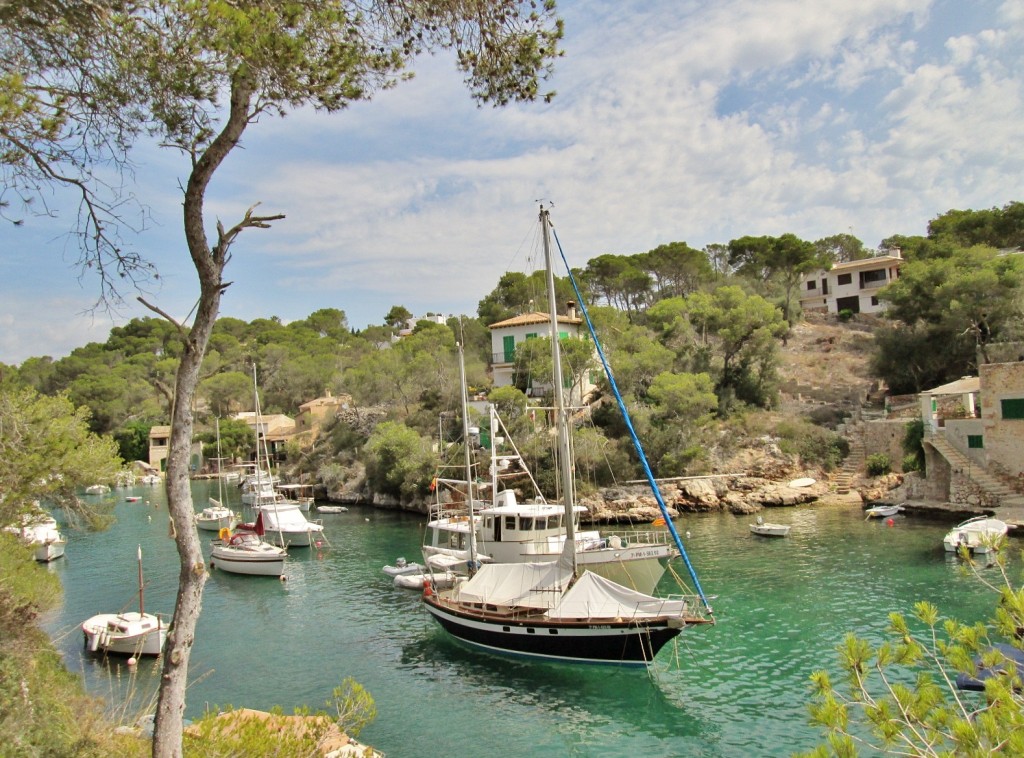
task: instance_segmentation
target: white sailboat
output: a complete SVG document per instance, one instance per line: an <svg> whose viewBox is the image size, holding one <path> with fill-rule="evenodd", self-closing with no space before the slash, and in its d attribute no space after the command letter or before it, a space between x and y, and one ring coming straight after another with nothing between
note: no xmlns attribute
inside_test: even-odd
<svg viewBox="0 0 1024 758"><path fill-rule="evenodd" d="M650 665L659 650L687 626L713 622L706 600L697 585L700 596L661 598L629 589L580 566L577 557L568 418L564 399L550 240L550 223L547 211L541 207L540 218L542 228L552 329L553 384L560 467L564 493L563 516L566 532L562 554L557 561L484 564L468 579L447 590L426 586L423 597L428 612L454 637L481 649L525 657L574 662L609 663L631 666ZM474 522L472 477L469 477L469 522ZM468 547L471 561L475 558L474 530L469 531ZM659 506L667 513L659 494Z"/></svg>
<svg viewBox="0 0 1024 758"><path fill-rule="evenodd" d="M252 525L239 525L237 531L223 530L219 539L212 542L210 561L210 569L218 569L230 573L259 576L271 576L283 579L287 554L285 549L263 540L264 528L262 514L259 514Z"/></svg>
<svg viewBox="0 0 1024 758"><path fill-rule="evenodd" d="M198 529L218 532L225 528L229 530L233 529L237 523L236 513L223 504L224 499L223 490L223 480L221 468L221 449L219 427L219 417L216 423L217 447L217 458L218 498L209 497L209 505L196 515L196 524Z"/></svg>
<svg viewBox="0 0 1024 758"><path fill-rule="evenodd" d="M268 472L270 467L269 452L266 447L265 434L261 445L262 418L254 365L253 370L255 415L257 428L255 483L248 503L255 508L262 521L268 541L283 548L319 545L325 542L322 522L308 520L302 512L310 507L308 503L295 500L289 501L276 489L272 478L264 475L262 466L266 465ZM247 502L246 493L243 488L243 502Z"/></svg>
<svg viewBox="0 0 1024 758"><path fill-rule="evenodd" d="M87 619L82 625L86 648L91 652L101 651L132 656L149 655L160 655L166 639L168 625L159 615L146 613L144 607L144 589L141 544L137 552L139 611L98 614Z"/></svg>

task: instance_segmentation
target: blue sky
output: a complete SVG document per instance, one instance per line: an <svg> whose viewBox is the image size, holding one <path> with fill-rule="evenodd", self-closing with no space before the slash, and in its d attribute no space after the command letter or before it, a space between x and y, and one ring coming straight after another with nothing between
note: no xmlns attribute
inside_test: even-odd
<svg viewBox="0 0 1024 758"><path fill-rule="evenodd" d="M403 305L415 313L471 314L505 271L532 271L523 243L535 226L538 200L553 202L552 218L572 266L604 253L633 254L676 240L698 247L747 235L793 233L807 240L851 232L872 247L891 234L925 234L927 221L952 208L989 208L1024 199L1024 0L562 0L567 35L551 86L558 94L553 103L476 108L447 55L420 59L414 80L337 115L298 112L252 126L211 186L207 209L230 226L253 203L263 212L287 214L269 230L248 230L234 246L222 315L245 319L276 316L287 322L322 308L341 308L354 328L381 322L392 305ZM25 217L23 226L0 225L0 363L17 364L31 356L61 357L90 341L104 341L112 325L152 313L136 303L132 291L116 314L86 313L99 293L94 274L77 269L78 252L63 235L75 214L54 198L58 218ZM145 297L176 317L184 319L199 293L181 232L179 184L188 168L179 155L152 147L139 150L136 194L150 209L154 224L134 241L162 273Z"/></svg>

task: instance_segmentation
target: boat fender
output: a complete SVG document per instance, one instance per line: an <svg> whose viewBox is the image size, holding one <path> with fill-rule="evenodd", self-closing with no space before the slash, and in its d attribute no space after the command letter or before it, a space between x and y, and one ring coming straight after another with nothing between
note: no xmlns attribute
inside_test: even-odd
<svg viewBox="0 0 1024 758"><path fill-rule="evenodd" d="M219 540L226 541L230 539L231 533L230 528L224 527L219 530L218 534Z"/></svg>
<svg viewBox="0 0 1024 758"><path fill-rule="evenodd" d="M424 581L423 592L424 597L429 597L433 595L433 591L429 579Z"/></svg>

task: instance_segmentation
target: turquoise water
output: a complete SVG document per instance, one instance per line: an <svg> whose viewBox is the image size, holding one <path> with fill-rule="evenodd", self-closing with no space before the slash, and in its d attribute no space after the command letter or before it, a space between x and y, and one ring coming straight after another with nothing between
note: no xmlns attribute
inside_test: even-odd
<svg viewBox="0 0 1024 758"><path fill-rule="evenodd" d="M330 548L292 550L286 582L214 572L208 581L191 666L188 713L199 716L207 705L321 707L345 677L355 677L375 698L379 715L360 737L393 758L434 758L440 753L450 756L774 756L812 748L821 734L807 724L808 676L817 669L837 670L835 648L848 630L880 642L890 610L909 613L916 600L932 601L943 613L967 622L988 618L995 599L942 552L941 539L949 524L897 516L892 526L864 519L859 507L805 506L771 511L769 520L794 524L789 538L758 538L749 533L750 518L721 514L689 516L676 521L705 591L715 597L716 626L689 629L659 655L650 673L611 668L525 663L468 650L444 635L422 608L417 593L395 589L380 569L400 555L417 558L423 517L356 506L344 514L321 514ZM178 567L173 541L168 538L165 494L159 487L117 491L116 524L104 533L70 533L66 558L48 566L62 578L66 599L47 624L70 668L83 674L90 690L115 701L130 695L135 709L155 690L159 664L144 659L133 674L124 662L86 656L77 624L95 613L136 608L136 545L142 545L146 578L146 611L168 613L173 609ZM209 484L194 484L195 503L205 503ZM127 494L139 494L150 502L125 503Z"/></svg>

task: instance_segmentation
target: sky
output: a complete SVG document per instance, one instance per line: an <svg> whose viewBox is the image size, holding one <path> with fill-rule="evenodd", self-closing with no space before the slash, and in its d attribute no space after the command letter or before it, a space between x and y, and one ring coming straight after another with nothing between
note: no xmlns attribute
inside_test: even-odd
<svg viewBox="0 0 1024 758"><path fill-rule="evenodd" d="M235 242L221 316L299 320L322 308L342 309L353 329L381 323L393 305L402 305L414 313L470 314L507 271L534 271L525 242L535 232L539 203L551 206L551 217L570 265L581 267L598 254L636 254L673 241L699 248L748 235L794 234L809 241L848 232L872 248L893 234L924 235L928 221L951 209L986 209L1024 199L1024 0L561 0L566 35L549 88L557 93L552 102L477 108L447 54L418 59L414 79L335 115L304 110L253 124L216 176L206 202L209 216L231 226L255 203L259 213L286 215L267 230L248 230ZM78 267L78 250L67 235L76 211L54 196L55 217L24 215L22 225L0 224L0 362L16 366L29 357L61 357L90 342L105 342L112 326L155 314L137 303L131 289L115 312L90 311L100 293L96 274ZM149 227L131 240L161 275L140 294L175 318L186 319L199 293L183 238L180 188L189 167L179 154L144 144L136 154L135 193L150 211Z"/></svg>

